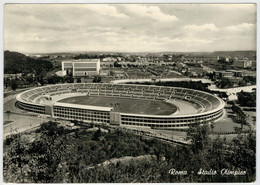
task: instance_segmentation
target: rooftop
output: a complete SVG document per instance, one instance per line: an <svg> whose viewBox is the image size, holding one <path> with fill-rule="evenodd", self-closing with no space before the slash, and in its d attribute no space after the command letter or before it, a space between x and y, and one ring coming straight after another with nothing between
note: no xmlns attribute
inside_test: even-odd
<svg viewBox="0 0 260 185"><path fill-rule="evenodd" d="M94 106L86 105L74 104L66 103L56 102L52 105L57 106L68 107L72 108L76 108L90 110L105 111L110 111L114 108L110 107Z"/></svg>
<svg viewBox="0 0 260 185"><path fill-rule="evenodd" d="M97 62L101 60L99 59L79 59L77 60L69 60L63 61L61 62L66 63L79 62Z"/></svg>

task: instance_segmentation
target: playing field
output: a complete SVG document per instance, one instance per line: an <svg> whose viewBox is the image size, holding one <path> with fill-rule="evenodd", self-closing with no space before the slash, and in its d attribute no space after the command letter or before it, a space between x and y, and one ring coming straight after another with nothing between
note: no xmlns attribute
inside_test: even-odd
<svg viewBox="0 0 260 185"><path fill-rule="evenodd" d="M146 100L125 98L111 97L105 97L97 96L99 97L87 96L80 96L76 97L72 97L60 100L59 102L75 104L87 105L98 106L111 107L113 103L114 104L120 105L115 108L115 109L120 112L127 113L146 114L155 115L168 115L172 114L176 112L177 108L175 105L165 102L158 100Z"/></svg>

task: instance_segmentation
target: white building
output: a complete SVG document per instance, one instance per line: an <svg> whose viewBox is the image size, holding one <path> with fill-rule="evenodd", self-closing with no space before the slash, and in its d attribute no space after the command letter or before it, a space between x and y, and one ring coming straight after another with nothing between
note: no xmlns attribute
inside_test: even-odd
<svg viewBox="0 0 260 185"><path fill-rule="evenodd" d="M243 68L247 68L252 66L252 61L250 60L235 60L233 65L236 67Z"/></svg>
<svg viewBox="0 0 260 185"><path fill-rule="evenodd" d="M67 75L71 74L73 76L90 76L99 74L100 70L100 59L80 59L80 60L62 61L62 73L63 75Z"/></svg>

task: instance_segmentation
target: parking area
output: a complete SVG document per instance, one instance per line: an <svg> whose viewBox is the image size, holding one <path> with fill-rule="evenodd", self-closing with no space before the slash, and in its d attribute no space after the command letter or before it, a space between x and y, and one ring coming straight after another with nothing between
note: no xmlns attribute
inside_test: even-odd
<svg viewBox="0 0 260 185"><path fill-rule="evenodd" d="M49 119L45 118L35 117L27 115L10 114L4 113L4 117L3 115L4 120L7 120L12 121L12 122L3 126L3 134L4 138L8 135L12 134L13 133L21 132L34 127L39 126L42 122L49 121Z"/></svg>

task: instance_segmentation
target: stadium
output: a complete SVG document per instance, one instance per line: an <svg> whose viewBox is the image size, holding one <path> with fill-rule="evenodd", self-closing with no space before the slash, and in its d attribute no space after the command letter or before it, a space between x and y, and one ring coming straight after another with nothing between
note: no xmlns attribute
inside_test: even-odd
<svg viewBox="0 0 260 185"><path fill-rule="evenodd" d="M117 125L146 127L164 129L183 129L187 128L191 125L197 123L205 124L212 123L221 118L224 113L224 101L218 97L212 94L196 90L184 88L147 85L123 84L95 83L74 83L70 84L60 84L44 86L31 89L17 95L17 107L23 110L39 114L43 114L51 117L72 120L81 120L86 122L99 123L105 123Z"/></svg>

